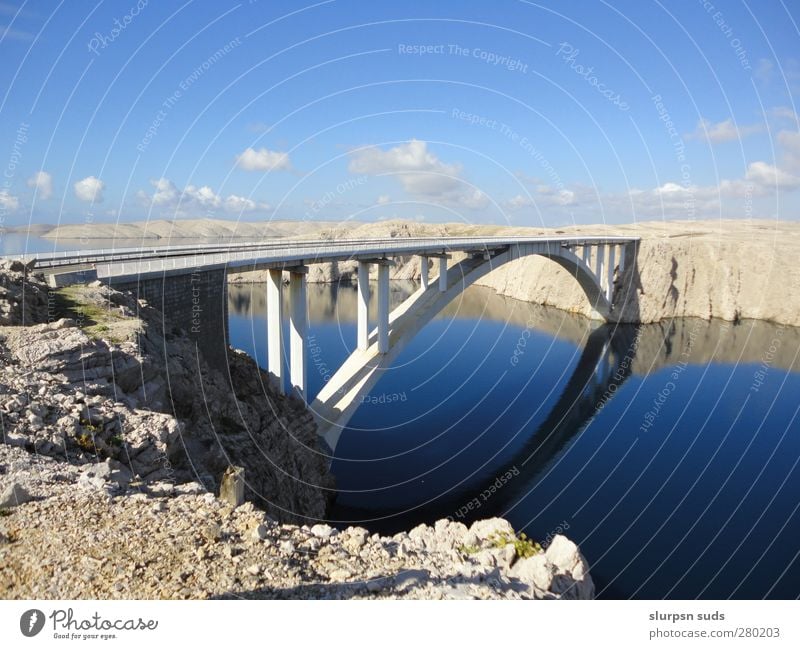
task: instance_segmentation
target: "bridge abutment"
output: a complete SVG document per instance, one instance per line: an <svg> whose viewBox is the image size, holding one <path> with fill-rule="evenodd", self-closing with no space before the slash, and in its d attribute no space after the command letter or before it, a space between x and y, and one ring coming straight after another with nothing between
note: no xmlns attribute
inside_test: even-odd
<svg viewBox="0 0 800 649"><path fill-rule="evenodd" d="M202 349L204 359L213 367L220 369L227 367L228 337L228 308L226 271L222 269L198 270L193 272L176 274L166 273L162 276L145 278L115 277L104 280L115 289L132 292L163 313L165 329L179 328Z"/></svg>

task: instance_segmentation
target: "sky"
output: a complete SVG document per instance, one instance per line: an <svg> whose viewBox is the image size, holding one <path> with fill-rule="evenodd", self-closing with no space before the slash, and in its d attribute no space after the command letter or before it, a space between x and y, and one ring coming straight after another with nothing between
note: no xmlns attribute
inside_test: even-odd
<svg viewBox="0 0 800 649"><path fill-rule="evenodd" d="M682 0L678 2L636 0L400 2L247 0L240 2L125 0L98 2L0 1L0 226L200 218L263 221L278 219L372 221L389 219L538 226L690 219L798 219L800 215L800 129L796 100L800 93L800 3L783 0Z"/></svg>

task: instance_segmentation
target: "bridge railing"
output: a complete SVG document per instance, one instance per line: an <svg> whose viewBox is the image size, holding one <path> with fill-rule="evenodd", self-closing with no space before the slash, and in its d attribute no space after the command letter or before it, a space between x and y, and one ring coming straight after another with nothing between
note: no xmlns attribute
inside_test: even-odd
<svg viewBox="0 0 800 649"><path fill-rule="evenodd" d="M438 249L442 252L467 251L502 247L518 244L549 242L564 245L591 245L627 243L638 239L630 237L532 237L475 236L471 237L426 237L347 239L324 241L308 239L281 239L266 241L219 244L200 244L70 251L18 256L13 258L35 263L33 267L44 270L70 266L100 264L107 265L125 264L129 262L149 262L172 259L171 268L185 267L201 264L223 264L230 261L255 262L293 258L325 261L329 257L341 257L343 253L384 255L390 253L418 254ZM164 264L158 264L162 268L170 268ZM177 263L182 258L184 263Z"/></svg>

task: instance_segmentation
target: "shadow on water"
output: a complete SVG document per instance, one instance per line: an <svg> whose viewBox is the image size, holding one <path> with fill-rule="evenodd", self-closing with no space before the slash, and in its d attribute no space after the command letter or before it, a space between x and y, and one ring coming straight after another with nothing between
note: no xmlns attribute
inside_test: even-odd
<svg viewBox="0 0 800 649"><path fill-rule="evenodd" d="M583 348L571 374L545 420L530 431L519 431L525 442L505 463L493 469L488 480L467 485L455 494L386 518L380 517L381 511L349 506L340 500L334 513L335 518L344 522L361 522L369 528L384 533L394 533L423 522L430 523L441 518L449 518L469 524L473 521L505 510L528 491L540 473L569 446L630 376L636 351L638 326L630 325L603 325L587 334ZM586 331L589 322L578 318L578 324ZM464 496L474 494L475 506ZM334 462L334 470L342 467ZM486 506L491 498L491 507Z"/></svg>
<svg viewBox="0 0 800 649"><path fill-rule="evenodd" d="M757 321L726 322L679 319L649 326L599 326L560 311L504 298L483 287L471 287L417 335L367 397L342 435L333 466L340 492L331 516L335 524L354 523L385 534L446 517L465 522L497 515L509 519L515 528L542 542L561 530L578 543L588 560L601 597L741 598L798 597L800 576L797 539L800 535L800 431L795 394L800 393L800 375L796 353L800 346L800 330ZM320 359L332 373L355 347L355 288L343 285L309 287L310 333ZM264 360L264 286L232 287L230 302L232 343ZM316 358L310 358L309 375L312 393L325 383ZM392 300L397 303L417 287L395 284ZM528 342L517 366L508 363L524 336Z"/></svg>

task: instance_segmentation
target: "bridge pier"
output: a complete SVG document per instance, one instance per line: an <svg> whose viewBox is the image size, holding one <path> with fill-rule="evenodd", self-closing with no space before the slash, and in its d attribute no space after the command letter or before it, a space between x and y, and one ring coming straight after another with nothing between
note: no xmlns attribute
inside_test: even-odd
<svg viewBox="0 0 800 649"><path fill-rule="evenodd" d="M369 278L369 262L363 261L358 261L357 282L357 349L364 352L369 346L369 314L368 310L370 293Z"/></svg>
<svg viewBox="0 0 800 649"><path fill-rule="evenodd" d="M305 400L307 385L306 362L307 308L307 266L296 266L287 269L289 273L289 347L288 351L289 363L289 380L291 387L291 393L301 399ZM267 369L275 388L282 394L286 394L284 375L283 348L284 347L283 332L283 268L274 268L268 271L267 288Z"/></svg>
<svg viewBox="0 0 800 649"><path fill-rule="evenodd" d="M306 279L308 268L303 266L290 269L290 381L293 394L305 402L306 398L306 344L307 320Z"/></svg>
<svg viewBox="0 0 800 649"><path fill-rule="evenodd" d="M428 257L422 256L420 259L420 273L422 289L426 291L429 287L429 278Z"/></svg>
<svg viewBox="0 0 800 649"><path fill-rule="evenodd" d="M389 352L389 267L388 263L379 263L378 269L378 353L383 354Z"/></svg>
<svg viewBox="0 0 800 649"><path fill-rule="evenodd" d="M595 265L594 272L596 279L601 291L605 291L605 280L604 280L606 264L605 263L605 244L600 244L595 247Z"/></svg>
<svg viewBox="0 0 800 649"><path fill-rule="evenodd" d="M609 255L607 268L606 289L606 297L610 305L612 303L614 286L614 277L615 263L616 245L609 245Z"/></svg>
<svg viewBox="0 0 800 649"><path fill-rule="evenodd" d="M447 272L448 274L447 263L448 260L446 255L439 257L439 292L442 293L446 292L448 287L448 279Z"/></svg>
<svg viewBox="0 0 800 649"><path fill-rule="evenodd" d="M283 273L281 269L269 269L267 281L267 338L268 372L279 392L284 395L282 344L283 332L283 303L282 299Z"/></svg>

